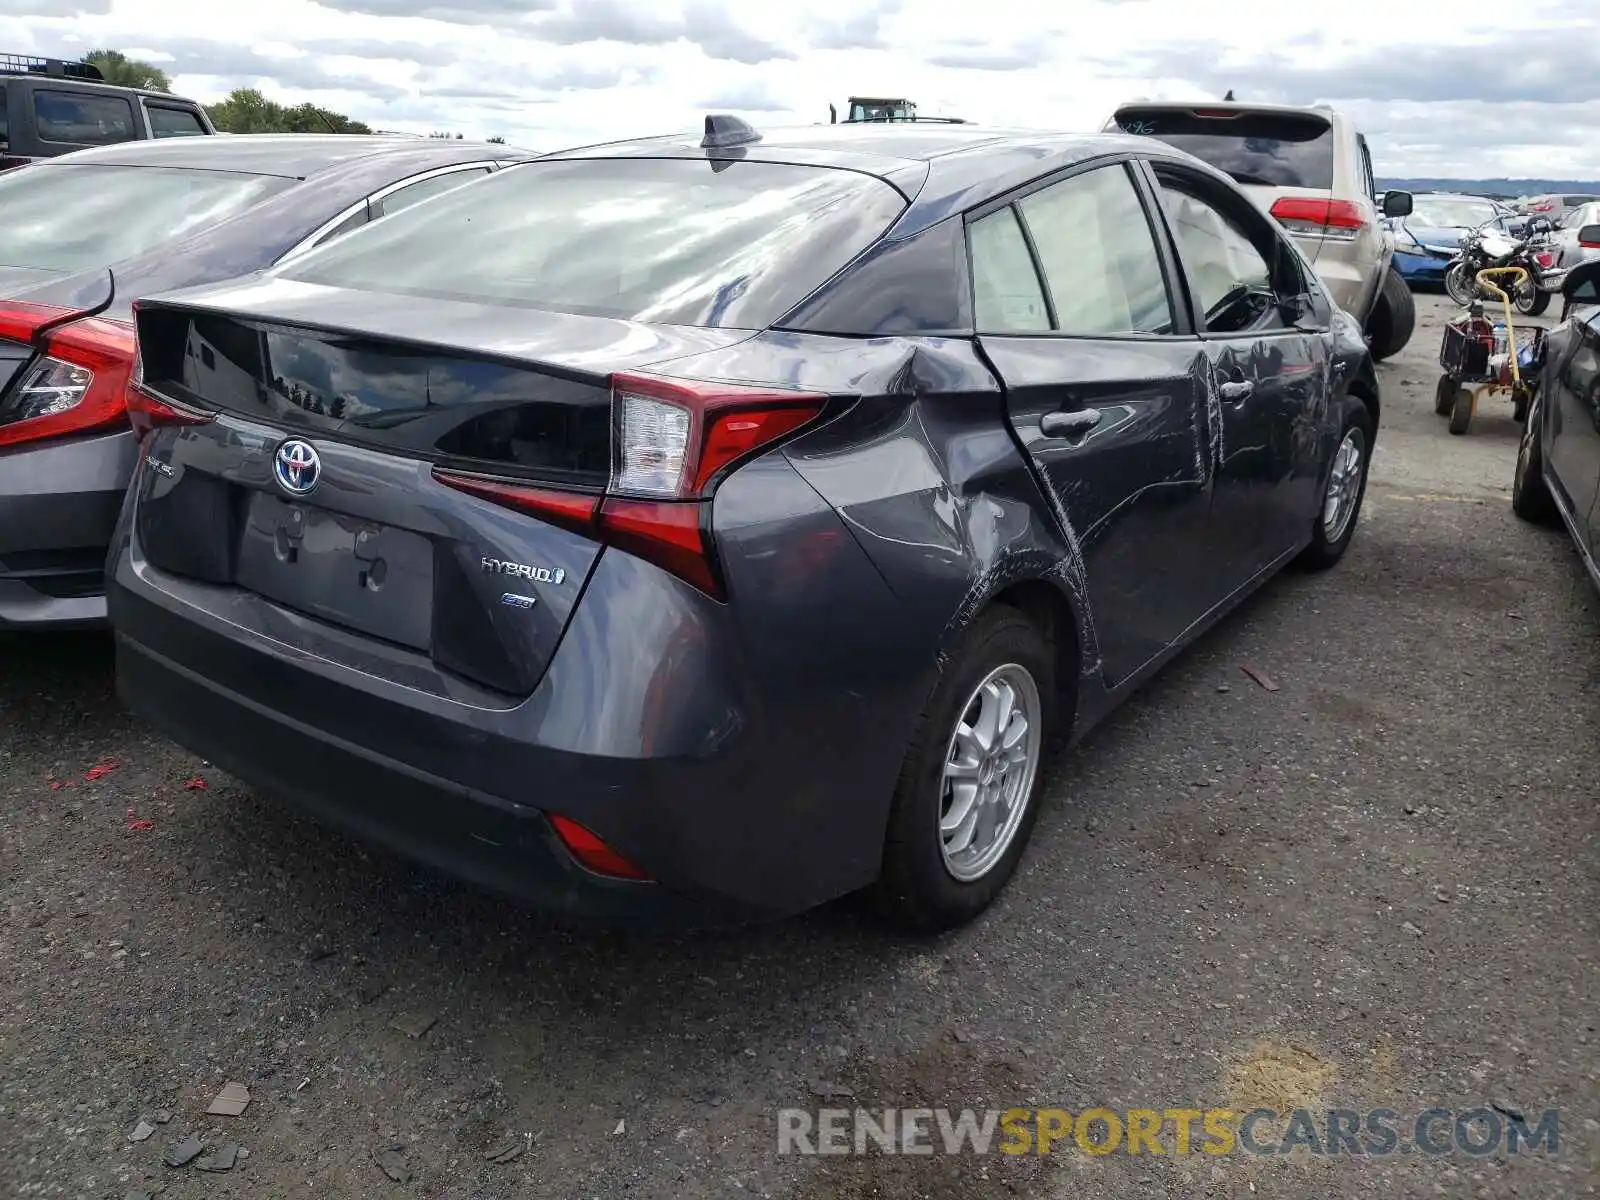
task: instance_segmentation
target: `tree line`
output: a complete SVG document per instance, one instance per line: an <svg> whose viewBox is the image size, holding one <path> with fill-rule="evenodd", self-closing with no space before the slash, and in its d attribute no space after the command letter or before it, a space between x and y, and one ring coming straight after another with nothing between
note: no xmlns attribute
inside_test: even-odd
<svg viewBox="0 0 1600 1200"><path fill-rule="evenodd" d="M221 101L204 107L217 131L238 134L263 133L314 133L369 134L374 131L368 124L343 114L308 103L285 105L267 98L256 88L240 88L231 92ZM118 50L101 49L85 55L83 60L98 68L107 83L147 90L171 92L170 79L164 71L154 65L130 58ZM462 140L464 134L436 131L429 137ZM504 137L489 137L488 142L503 143Z"/></svg>

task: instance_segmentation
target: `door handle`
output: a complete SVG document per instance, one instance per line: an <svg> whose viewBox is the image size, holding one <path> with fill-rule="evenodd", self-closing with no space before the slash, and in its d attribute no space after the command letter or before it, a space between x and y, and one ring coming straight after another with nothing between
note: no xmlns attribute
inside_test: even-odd
<svg viewBox="0 0 1600 1200"><path fill-rule="evenodd" d="M1085 434L1102 420L1101 410L1090 408L1070 411L1055 411L1044 414L1040 420L1040 430L1044 436L1052 438L1069 438Z"/></svg>
<svg viewBox="0 0 1600 1200"><path fill-rule="evenodd" d="M1231 403L1238 404L1249 398L1253 394L1254 386L1252 382L1247 380L1231 380L1221 383L1219 389L1221 397Z"/></svg>

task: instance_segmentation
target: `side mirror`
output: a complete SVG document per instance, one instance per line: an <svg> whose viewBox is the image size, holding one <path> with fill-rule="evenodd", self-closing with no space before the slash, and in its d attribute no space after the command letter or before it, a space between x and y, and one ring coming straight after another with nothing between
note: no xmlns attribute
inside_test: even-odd
<svg viewBox="0 0 1600 1200"><path fill-rule="evenodd" d="M1583 225L1578 232L1578 240L1581 247L1591 249L1600 249L1600 224Z"/></svg>
<svg viewBox="0 0 1600 1200"><path fill-rule="evenodd" d="M1600 260L1593 260L1578 265L1570 270L1562 286L1563 304L1562 317L1563 321L1575 305L1600 304ZM1600 226L1587 226L1580 232L1597 234L1596 241L1600 244Z"/></svg>
<svg viewBox="0 0 1600 1200"><path fill-rule="evenodd" d="M1384 194L1382 205L1382 212L1385 217L1405 217L1412 214L1414 207L1414 202L1412 192L1390 190Z"/></svg>

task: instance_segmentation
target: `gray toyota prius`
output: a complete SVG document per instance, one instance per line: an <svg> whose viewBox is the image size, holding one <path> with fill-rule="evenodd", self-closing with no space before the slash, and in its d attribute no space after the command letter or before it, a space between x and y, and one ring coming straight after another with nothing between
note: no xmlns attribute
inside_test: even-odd
<svg viewBox="0 0 1600 1200"><path fill-rule="evenodd" d="M373 136L254 135L160 138L92 148L0 173L0 472L0 629L89 627L105 621L103 574L107 545L131 474L134 446L123 402L134 350L130 303L138 294L236 277L284 260L373 219L482 176L523 151L451 140Z"/></svg>
<svg viewBox="0 0 1600 1200"><path fill-rule="evenodd" d="M733 118L708 117L705 133L574 150L509 168L248 280L150 297L135 308L140 360L127 401L143 441L107 567L120 692L135 711L254 787L453 874L566 914L711 923L777 917L868 887L910 928L948 928L984 910L1013 873L1037 815L1045 748L1082 737L1116 702L1287 563L1330 567L1352 542L1378 419L1379 391L1358 324L1334 306L1286 234L1221 173L1154 140L910 125L759 131Z"/></svg>

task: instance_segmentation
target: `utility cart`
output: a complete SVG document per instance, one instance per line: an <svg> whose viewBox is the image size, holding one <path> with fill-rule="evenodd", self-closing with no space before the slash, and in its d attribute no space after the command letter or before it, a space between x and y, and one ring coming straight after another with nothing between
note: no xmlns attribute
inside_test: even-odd
<svg viewBox="0 0 1600 1200"><path fill-rule="evenodd" d="M1537 368L1542 355L1545 330L1538 326L1525 326L1520 340L1514 322L1511 296L1527 278L1527 271L1522 267L1484 268L1476 276L1483 291L1499 299L1504 312L1504 323L1488 319L1481 300L1473 300L1463 314L1446 324L1440 350L1441 376L1436 387L1436 413L1449 416L1449 432L1458 435L1467 432L1481 397L1490 394L1510 396L1515 421L1525 420L1537 383ZM1495 284L1495 278L1508 280L1508 289Z"/></svg>

